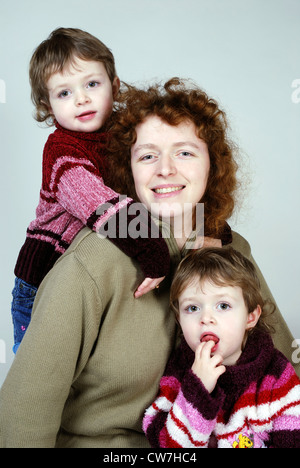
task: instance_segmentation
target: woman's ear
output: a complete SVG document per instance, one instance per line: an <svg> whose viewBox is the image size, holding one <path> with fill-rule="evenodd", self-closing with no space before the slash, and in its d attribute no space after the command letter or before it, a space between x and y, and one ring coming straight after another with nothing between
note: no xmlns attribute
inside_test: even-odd
<svg viewBox="0 0 300 468"><path fill-rule="evenodd" d="M246 327L246 331L255 327L261 315L262 311L261 307L258 305L256 309L248 315Z"/></svg>

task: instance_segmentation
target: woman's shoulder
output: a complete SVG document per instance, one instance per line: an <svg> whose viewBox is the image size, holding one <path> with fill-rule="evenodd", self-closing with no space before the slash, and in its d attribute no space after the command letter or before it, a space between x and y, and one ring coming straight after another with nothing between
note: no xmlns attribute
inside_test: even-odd
<svg viewBox="0 0 300 468"><path fill-rule="evenodd" d="M114 281L123 282L121 281L129 282L135 280L139 274L137 263L132 259L127 256L107 238L102 237L87 227L84 227L77 235L68 249L60 258L57 263L62 262L73 265L73 269L85 271L93 281L104 286L109 289L112 285Z"/></svg>
<svg viewBox="0 0 300 468"><path fill-rule="evenodd" d="M103 265L107 263L111 267L113 265L117 267L116 261L117 262L122 264L124 260L129 258L107 238L105 238L93 231L88 227L84 227L77 235L70 246L62 257L69 255L74 255L82 264L89 265L95 265L99 270L99 265Z"/></svg>
<svg viewBox="0 0 300 468"><path fill-rule="evenodd" d="M231 247L240 252L247 258L251 258L251 248L249 243L243 236L238 233L234 231L232 231L232 243L225 246L222 248Z"/></svg>

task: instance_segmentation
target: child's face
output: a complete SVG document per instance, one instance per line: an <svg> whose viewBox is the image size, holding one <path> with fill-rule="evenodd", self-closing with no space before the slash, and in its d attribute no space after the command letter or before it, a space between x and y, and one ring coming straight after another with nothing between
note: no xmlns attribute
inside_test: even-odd
<svg viewBox="0 0 300 468"><path fill-rule="evenodd" d="M179 320L185 338L189 346L195 352L201 341L214 341L215 345L212 350L212 354L220 354L223 358L223 365L235 365L241 354L245 332L256 325L260 315L260 307L249 314L245 304L241 287L222 287L215 285L208 281L204 281L201 286L199 280L194 280L185 288L179 299Z"/></svg>
<svg viewBox="0 0 300 468"><path fill-rule="evenodd" d="M81 132L91 132L99 130L104 124L112 111L113 101L119 89L119 79L116 77L112 85L103 63L95 61L86 61L77 58L75 62L62 72L58 72L52 75L48 81L47 85L49 92L49 98L51 111L60 125L69 130Z"/></svg>

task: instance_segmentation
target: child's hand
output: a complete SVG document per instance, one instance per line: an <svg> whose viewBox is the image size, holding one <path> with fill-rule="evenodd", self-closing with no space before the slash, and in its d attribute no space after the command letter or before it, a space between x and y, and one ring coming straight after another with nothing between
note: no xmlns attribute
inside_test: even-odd
<svg viewBox="0 0 300 468"><path fill-rule="evenodd" d="M155 279L149 278L145 278L145 279L135 292L134 297L137 298L141 297L142 296L152 290L158 287L165 277L162 277L158 278L153 278Z"/></svg>
<svg viewBox="0 0 300 468"><path fill-rule="evenodd" d="M195 358L192 370L202 382L205 387L209 393L212 393L216 385L218 378L226 371L226 367L222 365L223 359L221 355L217 354L211 356L212 349L215 345L214 341L209 341L200 343L195 352Z"/></svg>
<svg viewBox="0 0 300 468"><path fill-rule="evenodd" d="M192 247L192 249L196 250L201 248L205 248L216 247L221 248L222 246L222 241L219 239L210 238L208 237L198 236L195 241Z"/></svg>

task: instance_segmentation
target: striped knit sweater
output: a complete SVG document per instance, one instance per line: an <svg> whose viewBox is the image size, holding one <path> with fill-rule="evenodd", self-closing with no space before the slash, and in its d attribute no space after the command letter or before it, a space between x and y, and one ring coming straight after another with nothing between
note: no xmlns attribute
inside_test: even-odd
<svg viewBox="0 0 300 468"><path fill-rule="evenodd" d="M80 230L86 226L97 232L102 227L105 231L104 227L109 219L115 218L115 229L112 236L107 235L110 240L129 256L137 259L146 277L162 277L168 273L169 265L169 254L168 249L157 228L155 232L156 238L150 238L155 229L147 211L133 215L121 216L133 204L133 200L125 196L122 197L104 184L103 178L107 170L107 164L105 158L105 147L109 136L105 133L85 133L69 131L57 124L57 128L49 137L44 148L43 159L43 176L39 203L36 213L36 219L29 225L25 243L20 251L15 270L16 276L33 285L38 286L60 256L64 253ZM134 239L129 236L124 237L124 225L120 233L121 220L125 220L127 227L136 215L139 219L148 229L150 235L146 238L140 238ZM101 205L109 208L100 210Z"/></svg>
<svg viewBox="0 0 300 468"><path fill-rule="evenodd" d="M266 334L256 331L248 339L245 349L236 365L228 367L225 373L219 378L215 389L210 395L199 378L190 370L194 360L194 354L183 339L181 345L171 358L164 375L161 380L159 394L156 400L146 411L143 423L143 428L152 447L171 448L264 448L300 448L300 381L291 365L281 353L274 348L271 338Z"/></svg>

